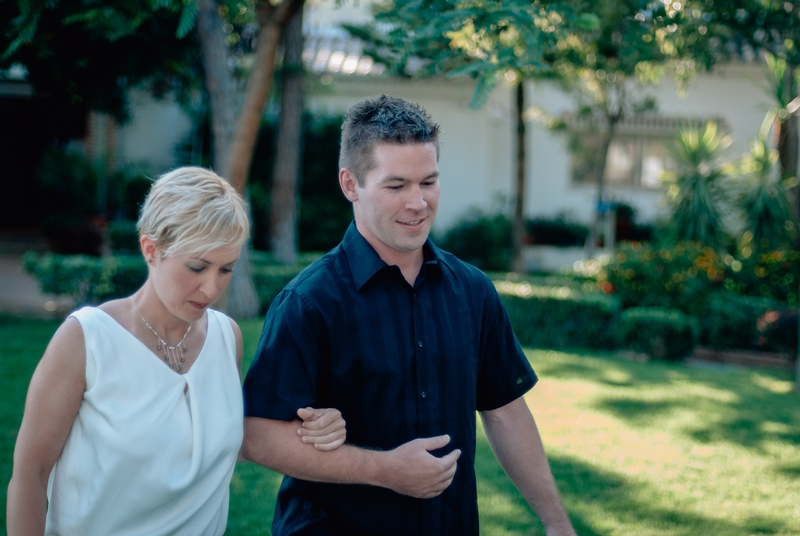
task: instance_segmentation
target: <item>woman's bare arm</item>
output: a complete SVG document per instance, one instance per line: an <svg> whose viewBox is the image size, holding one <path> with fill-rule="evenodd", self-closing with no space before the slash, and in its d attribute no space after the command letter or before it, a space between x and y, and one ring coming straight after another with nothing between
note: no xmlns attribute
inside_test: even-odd
<svg viewBox="0 0 800 536"><path fill-rule="evenodd" d="M77 319L68 318L53 337L34 373L28 391L23 419L16 443L12 476L8 489L7 506L7 529L10 536L43 535L45 526L47 484L51 470L60 455L83 398L86 386L85 379L86 352L83 331Z"/></svg>

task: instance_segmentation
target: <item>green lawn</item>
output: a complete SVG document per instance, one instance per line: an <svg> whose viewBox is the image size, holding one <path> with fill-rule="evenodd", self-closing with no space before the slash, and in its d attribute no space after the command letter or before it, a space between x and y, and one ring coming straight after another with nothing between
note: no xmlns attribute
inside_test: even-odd
<svg viewBox="0 0 800 536"><path fill-rule="evenodd" d="M526 396L539 424L561 492L579 535L707 535L800 534L800 401L788 374L759 370L706 370L685 366L631 361L616 355L531 350L529 356L542 381ZM30 375L57 323L0 317L0 453L3 501L10 470L12 451ZM499 468L481 432L478 441L477 465L482 535L543 534L538 522ZM267 535L280 476L260 467L242 463L234 474L228 535ZM260 321L243 322L246 358L254 353L260 329Z"/></svg>

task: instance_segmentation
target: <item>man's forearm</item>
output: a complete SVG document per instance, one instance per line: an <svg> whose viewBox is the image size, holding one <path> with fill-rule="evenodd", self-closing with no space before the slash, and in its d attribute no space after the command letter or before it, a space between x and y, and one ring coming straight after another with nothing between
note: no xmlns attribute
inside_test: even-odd
<svg viewBox="0 0 800 536"><path fill-rule="evenodd" d="M534 420L523 398L521 397L505 406L492 411L480 412L487 437L498 460L503 468L535 512L539 515L549 535L575 535L564 509L544 451L540 436Z"/></svg>
<svg viewBox="0 0 800 536"><path fill-rule="evenodd" d="M245 433L242 453L246 459L292 477L320 482L381 485L377 476L380 472L380 452L368 450L346 445L330 452L319 451L311 445L302 443L296 433L298 426L296 421L281 421L251 417L246 417L245 422Z"/></svg>
<svg viewBox="0 0 800 536"><path fill-rule="evenodd" d="M250 417L245 419L244 443L241 451L246 459L293 477L311 481L344 484L363 484L384 487L405 495L420 498L435 497L450 485L456 470L460 450L455 450L440 458L431 455L430 451L445 447L449 442L449 436L415 439L388 451L369 450L349 445L344 445L332 451L322 451L300 441L296 433L297 423Z"/></svg>

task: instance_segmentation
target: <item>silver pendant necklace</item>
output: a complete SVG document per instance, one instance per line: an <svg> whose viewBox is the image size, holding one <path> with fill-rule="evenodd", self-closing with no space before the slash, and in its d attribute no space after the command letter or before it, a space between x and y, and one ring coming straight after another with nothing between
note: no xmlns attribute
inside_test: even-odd
<svg viewBox="0 0 800 536"><path fill-rule="evenodd" d="M156 337L158 341L157 349L160 353L163 349L165 363L172 369L176 371L180 374L183 374L183 364L185 360L184 354L188 351L184 342L192 328L193 322L190 322L186 332L180 342L173 346L169 345L144 318L139 311L131 295L130 300L135 310L145 325Z"/></svg>

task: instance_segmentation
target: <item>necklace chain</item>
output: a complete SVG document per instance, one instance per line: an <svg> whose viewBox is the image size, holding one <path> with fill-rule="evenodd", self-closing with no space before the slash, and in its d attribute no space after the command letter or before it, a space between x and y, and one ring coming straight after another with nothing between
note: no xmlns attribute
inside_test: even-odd
<svg viewBox="0 0 800 536"><path fill-rule="evenodd" d="M164 360L170 369L176 370L179 374L183 374L183 364L185 360L184 354L188 351L184 341L192 328L193 322L190 322L186 332L178 343L173 346L169 345L145 319L139 311L131 295L130 300L135 310L145 325L156 337L158 341L157 351L164 351Z"/></svg>

